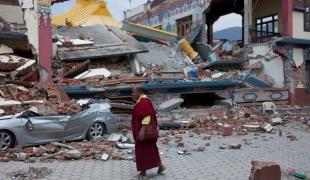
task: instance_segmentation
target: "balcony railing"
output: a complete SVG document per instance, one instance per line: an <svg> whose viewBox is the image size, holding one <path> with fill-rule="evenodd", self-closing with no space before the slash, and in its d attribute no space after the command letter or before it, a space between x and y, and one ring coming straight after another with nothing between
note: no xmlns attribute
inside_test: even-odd
<svg viewBox="0 0 310 180"><path fill-rule="evenodd" d="M265 31L251 30L251 33L252 43L261 43L268 42L272 40L272 38L277 37L281 37L281 34L279 33L269 32Z"/></svg>

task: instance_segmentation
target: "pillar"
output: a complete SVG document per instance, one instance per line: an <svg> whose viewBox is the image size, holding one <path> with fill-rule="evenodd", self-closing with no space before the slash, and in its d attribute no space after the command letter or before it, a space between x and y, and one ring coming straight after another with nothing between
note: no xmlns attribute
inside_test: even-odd
<svg viewBox="0 0 310 180"><path fill-rule="evenodd" d="M243 23L243 27L244 29L243 34L244 32L243 36L243 40L244 46L247 46L249 44L250 36L249 29L251 20L250 22L250 15L248 14L252 13L251 14L253 13L249 10L253 8L249 8L249 5L253 3L248 2L251 0L244 0L244 8Z"/></svg>
<svg viewBox="0 0 310 180"><path fill-rule="evenodd" d="M244 44L244 15L242 15L242 41Z"/></svg>
<svg viewBox="0 0 310 180"><path fill-rule="evenodd" d="M293 37L293 0L282 0L281 9L281 15L282 29L281 34L284 36L289 37ZM295 104L296 106L296 98L295 91L296 85L294 81L293 72L293 68L292 68L290 63L288 63L288 68L290 76L289 76L287 80L289 83L290 102L290 105L294 106Z"/></svg>
<svg viewBox="0 0 310 180"><path fill-rule="evenodd" d="M213 43L213 23L209 23L208 25L207 23L207 32L208 40L208 44L212 45Z"/></svg>
<svg viewBox="0 0 310 180"><path fill-rule="evenodd" d="M285 37L286 36L292 37L293 35L293 19L293 0L282 0L281 8L282 24L282 33Z"/></svg>
<svg viewBox="0 0 310 180"><path fill-rule="evenodd" d="M48 1L44 0L38 0L38 18L39 24L38 22L39 36L39 43L38 60L41 68L40 69L40 73L41 81L51 82L52 80L52 67L51 69L52 63L52 47L53 49L52 42L52 34L51 13L51 1L49 0Z"/></svg>

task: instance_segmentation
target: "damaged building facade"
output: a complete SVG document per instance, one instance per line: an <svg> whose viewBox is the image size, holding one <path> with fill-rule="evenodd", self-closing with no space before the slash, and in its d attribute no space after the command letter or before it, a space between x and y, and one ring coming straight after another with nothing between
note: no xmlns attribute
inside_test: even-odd
<svg viewBox="0 0 310 180"><path fill-rule="evenodd" d="M207 8L209 6L210 0L174 0L170 1L162 0L157 0L153 1L150 1L136 8L125 11L125 20L136 23L158 28L167 31L176 33L182 36L189 36L191 31L196 29L205 22L204 17L204 12Z"/></svg>
<svg viewBox="0 0 310 180"><path fill-rule="evenodd" d="M37 64L36 69L33 73L33 76L37 76L41 81L46 81L51 82L52 76L52 37L51 14L51 5L58 2L62 2L63 1L51 0L53 1L47 0L4 0L0 2L0 6L1 10L0 15L0 44L5 45L9 47L13 50L15 54L27 57L36 60ZM13 12L14 16L11 16Z"/></svg>
<svg viewBox="0 0 310 180"><path fill-rule="evenodd" d="M57 107L57 102L52 102L50 97L56 97L54 93L58 93L58 87L52 83L52 37L51 14L50 6L59 1L31 0L11 0L9 1L0 1L0 6L1 10L0 15L0 76L2 80L0 84L0 114L4 115L17 113L25 110L33 105L44 104L50 104Z"/></svg>
<svg viewBox="0 0 310 180"><path fill-rule="evenodd" d="M263 67L262 72L263 75L257 75L266 82L271 82L273 88L289 88L289 96L290 104L295 105L309 105L310 101L309 86L310 80L309 59L310 37L309 24L310 26L310 14L309 10L310 4L309 0L277 0L273 1L261 0L216 0L212 1L204 0L154 0L135 8L125 11L125 21L154 27L175 33L187 39L195 45L192 39L214 45L213 32L213 24L222 16L232 13L240 14L242 17L242 33L243 45L246 50L247 57L245 58L250 66L257 63L262 63Z"/></svg>
<svg viewBox="0 0 310 180"><path fill-rule="evenodd" d="M197 97L204 98L207 105L210 99L233 99L231 104L254 103L261 103L267 101L276 101L281 104L304 105L309 104L309 32L309 1L273 1L272 7L265 0L253 1L244 0L234 1L226 0L212 1L204 0L162 1L158 0L150 1L143 5L125 12L125 20L123 25L112 17L104 1L94 0L80 0L68 11L60 15L51 17L51 8L52 4L63 1L28 1L2 1L0 7L5 10L0 12L1 18L0 44L3 46L1 63L5 64L15 58L16 68L11 68L10 73L6 72L0 76L10 77L10 81L18 80L24 82L38 81L53 82L60 87L72 98L76 99L83 97L101 99L114 99L123 98L128 100L131 95L131 88L133 84L138 84L145 88L158 104L175 97L183 97L188 104ZM243 44L233 52L223 53L224 42L213 40L213 25L221 16L235 12L243 17ZM185 42L182 38L186 38L192 47ZM15 12L16 16L10 16L10 12ZM9 71L6 67L1 71ZM142 24L127 23L128 21ZM199 57L202 62L196 62ZM11 73L15 75L12 79ZM143 40L139 39L140 34Z"/></svg>

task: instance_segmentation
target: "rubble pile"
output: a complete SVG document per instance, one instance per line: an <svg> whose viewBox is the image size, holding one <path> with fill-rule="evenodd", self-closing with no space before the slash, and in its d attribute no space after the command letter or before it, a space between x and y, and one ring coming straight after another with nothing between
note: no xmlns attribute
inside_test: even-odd
<svg viewBox="0 0 310 180"><path fill-rule="evenodd" d="M179 110L174 110L169 113L160 114L158 120L160 124L169 122L181 124L180 128L181 127L187 127L194 126L194 129L203 131L203 133L212 134L217 134L223 130L226 132L223 134L232 134L226 131L233 129L239 134L243 134L246 131L251 131L252 129L247 125L252 125L256 127L255 130L259 131L259 125L269 120L266 116L266 120L263 116L257 114L256 109L252 109L244 107L228 109L222 105L217 107L213 107L208 109L197 109L189 110L185 109Z"/></svg>
<svg viewBox="0 0 310 180"><path fill-rule="evenodd" d="M44 115L50 115L67 114L71 115L75 114L81 110L80 105L74 100L70 100L64 101L59 89L58 89L56 85L44 83L39 83L35 84L30 82L28 88L21 85L13 84L0 85L0 116L16 114L17 113L29 110L31 107L33 112L35 106L37 113Z"/></svg>
<svg viewBox="0 0 310 180"><path fill-rule="evenodd" d="M90 88L95 87L102 87L117 86L129 84L137 84L153 82L200 81L205 81L231 79L239 80L241 75L238 73L231 71L224 73L217 71L204 70L197 65L181 50L177 44L171 45L165 45L152 42L144 43L139 43L141 47L144 47L147 52L137 53L129 57L124 57L120 54L109 57L105 56L110 52L98 50L97 54L105 53L99 58L94 57L84 58L85 55L76 56L74 53L75 60L71 60L69 56L65 56L59 55L69 47L73 50L81 50L85 51L89 48L93 49L102 48L103 38L95 38L99 35L89 33L98 27L94 27L82 30L72 30L64 28L57 30L54 34L55 38L58 39L58 57L53 59L54 77L54 81L63 86L71 86L84 85ZM119 36L124 32L113 29L119 35L115 38L115 34L105 34L105 38L109 37L111 41L116 38L122 40L127 38L131 39L132 37ZM86 32L88 45L83 38ZM66 38L70 44L65 45ZM217 73L222 73L219 77ZM81 43L73 43L77 41ZM215 74L214 79L212 74ZM101 73L98 72L100 68Z"/></svg>
<svg viewBox="0 0 310 180"><path fill-rule="evenodd" d="M263 114L262 109L257 107L240 107L236 106L229 109L221 106L204 109L179 109L164 113L160 112L158 116L159 125L162 130L177 129L187 129L191 132L200 134L215 135L229 136L238 135L245 135L251 132L257 133L272 132L275 126L288 124L297 120L307 125L309 121L304 118L310 115L309 113L305 112L297 113L293 113L289 110L281 110L281 108L276 112L268 114ZM296 140L296 137L294 135L288 134L288 138L292 141Z"/></svg>
<svg viewBox="0 0 310 180"><path fill-rule="evenodd" d="M114 139L110 139L104 140L104 138L98 138L91 141L75 142L66 142L60 143L56 142L52 142L48 144L35 147L27 147L21 150L18 148L12 148L5 151L0 151L0 162L17 161L22 161L27 163L44 162L48 162L56 160L62 161L69 160L76 160L80 159L89 160L93 159L96 160L108 160L111 156L111 159L118 160L133 160L133 154L132 150L135 144L130 144L131 140L127 137L123 135L114 134Z"/></svg>
<svg viewBox="0 0 310 180"><path fill-rule="evenodd" d="M30 81L35 77L37 72L37 68L35 66L36 61L31 59L24 58L19 56L10 54L6 54L8 52L4 52L5 54L0 54L0 75L3 79L3 81L1 81L1 84L6 84L7 82L14 81ZM3 51L5 46L1 46L0 52L1 51ZM8 51L6 50L4 50L4 51ZM14 50L10 51L13 52L13 51Z"/></svg>
<svg viewBox="0 0 310 180"><path fill-rule="evenodd" d="M9 115L24 111L30 108L31 105L39 104L44 103L44 93L40 90L33 86L31 88L27 88L23 86L14 84L8 84L4 85L0 85L0 109L4 110L2 111L1 115Z"/></svg>
<svg viewBox="0 0 310 180"><path fill-rule="evenodd" d="M149 52L148 53L144 53L138 54L136 56L137 61L138 61L144 65L147 69L161 71L180 71L182 72L185 67L190 66L195 66L194 64L188 57L185 53L179 50L174 46L162 45L157 43L149 42L147 43L143 43L143 45L147 48Z"/></svg>
<svg viewBox="0 0 310 180"><path fill-rule="evenodd" d="M59 84L64 86L85 85L92 87L115 86L115 85L134 84L158 81L171 81L180 80L184 81L186 77L184 74L184 68L189 66L196 67L193 63L183 52L179 51L172 46L162 45L150 42L151 43L142 43L150 52L138 54L131 59L120 57L113 57L106 60L108 61L102 61L98 60L77 62L62 62L56 59L54 60L58 65L54 65L55 79ZM84 75L96 69L106 71L106 74L92 73L88 78Z"/></svg>

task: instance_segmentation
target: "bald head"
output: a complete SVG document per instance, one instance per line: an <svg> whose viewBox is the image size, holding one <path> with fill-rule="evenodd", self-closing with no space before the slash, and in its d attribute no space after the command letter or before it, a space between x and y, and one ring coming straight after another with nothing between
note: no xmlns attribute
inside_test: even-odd
<svg viewBox="0 0 310 180"><path fill-rule="evenodd" d="M144 90L140 87L133 87L132 90L132 96L135 101L137 101L140 97L140 96L144 94Z"/></svg>

